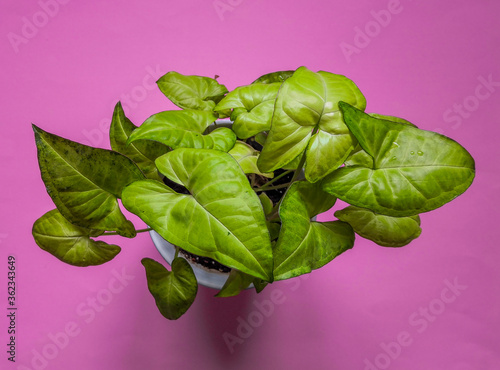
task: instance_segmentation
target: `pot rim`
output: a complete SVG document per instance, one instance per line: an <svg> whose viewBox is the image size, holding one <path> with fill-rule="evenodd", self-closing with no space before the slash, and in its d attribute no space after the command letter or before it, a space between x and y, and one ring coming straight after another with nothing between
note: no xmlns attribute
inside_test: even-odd
<svg viewBox="0 0 500 370"><path fill-rule="evenodd" d="M187 259L180 253L179 257L186 259L191 266L196 277L198 284L211 288L220 290L224 285L229 276L229 273L224 273L219 271L206 268ZM161 255L170 266L174 257L176 247L162 237L154 230L150 230L149 233L155 246Z"/></svg>

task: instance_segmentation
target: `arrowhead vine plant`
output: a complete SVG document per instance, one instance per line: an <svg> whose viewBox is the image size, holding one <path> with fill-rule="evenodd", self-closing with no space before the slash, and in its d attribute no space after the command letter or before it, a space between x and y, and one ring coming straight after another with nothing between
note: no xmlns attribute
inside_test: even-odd
<svg viewBox="0 0 500 370"><path fill-rule="evenodd" d="M148 286L162 315L169 319L177 319L185 313L196 298L198 283L186 255L194 255L227 268L227 280L216 296L232 296L251 286L259 292L272 282L296 277L322 267L353 246L356 234L385 247L402 247L421 234L419 214L434 210L462 194L472 183L475 171L473 158L460 144L440 134L420 129L404 119L365 112L366 99L356 85L344 76L322 71L315 73L302 66L296 70L271 73L230 92L215 79L169 72L157 81L159 88L179 109L155 113L138 127L127 118L119 102L115 107L109 133L112 150L90 147L55 135L33 125L42 180L56 207L37 220L33 226L34 239L41 248L66 263L77 266L99 265L114 259L121 247L105 242L107 234L133 238L140 232L153 230L175 247L175 256L170 267L149 258L142 259ZM332 209L338 198L350 205L335 211L335 221L317 222L315 216ZM138 231L125 215L126 211L136 215L149 226ZM229 119L232 125L220 125L221 119Z"/></svg>

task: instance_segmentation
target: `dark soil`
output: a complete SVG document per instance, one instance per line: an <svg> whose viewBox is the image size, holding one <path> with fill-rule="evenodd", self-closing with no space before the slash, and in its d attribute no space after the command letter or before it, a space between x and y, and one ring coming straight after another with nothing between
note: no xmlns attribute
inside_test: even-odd
<svg viewBox="0 0 500 370"><path fill-rule="evenodd" d="M229 273L231 270L231 268L221 264L214 260L207 257L201 257L194 254L188 252L182 249L180 249L180 254L181 254L188 260L192 262L203 266L209 269L218 271L224 273Z"/></svg>

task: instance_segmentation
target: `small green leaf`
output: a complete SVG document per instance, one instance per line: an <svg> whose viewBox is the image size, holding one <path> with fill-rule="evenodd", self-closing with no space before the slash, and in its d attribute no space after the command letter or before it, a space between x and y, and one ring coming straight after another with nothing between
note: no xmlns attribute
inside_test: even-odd
<svg viewBox="0 0 500 370"><path fill-rule="evenodd" d="M253 276L272 281L272 251L264 214L261 203L238 164L229 154L214 150L181 148L168 153L157 159L156 164L161 173L171 180L186 187L191 194L179 194L160 182L149 180L133 183L123 191L123 204L127 209L140 217L147 224L155 229L160 235L171 243L193 254L211 258L226 266L236 269Z"/></svg>
<svg viewBox="0 0 500 370"><path fill-rule="evenodd" d="M391 247L400 247L406 245L421 234L420 219L418 215L406 217L394 217L377 214L370 210L353 206L349 206L334 213L339 220L349 223L357 234L382 246Z"/></svg>
<svg viewBox="0 0 500 370"><path fill-rule="evenodd" d="M154 160L168 151L168 147L158 142L146 141L127 145L128 138L137 127L125 116L121 103L119 101L115 107L110 128L110 138L111 148L115 151L120 153L132 159L147 177L153 179L162 180L154 164Z"/></svg>
<svg viewBox="0 0 500 370"><path fill-rule="evenodd" d="M215 108L215 111L223 111L229 109L233 109L233 114L230 116L234 123L232 128L236 134L240 139L246 139L263 131L268 131L271 127L271 119L273 114L274 104L278 91L281 85L280 83L274 83L270 84L253 84L236 88L225 96L218 104Z"/></svg>
<svg viewBox="0 0 500 370"><path fill-rule="evenodd" d="M171 100L174 104L183 109L187 109L212 111L215 106L228 91L226 87L220 84L214 79L206 77L193 75L185 75L172 71L161 77L157 82L159 88L165 96Z"/></svg>
<svg viewBox="0 0 500 370"><path fill-rule="evenodd" d="M340 103L345 121L365 152L373 158L373 169L357 166L347 166L340 168L324 179L324 190L352 205L369 209L377 213L395 217L412 216L438 208L464 192L472 183L475 173L473 157L460 145L451 139L436 133L422 130L408 125L375 118L368 115L346 103Z"/></svg>
<svg viewBox="0 0 500 370"><path fill-rule="evenodd" d="M345 160L344 164L347 166L360 166L369 168L373 168L373 159L370 155L365 152L359 144L357 144L353 151L349 154L348 158Z"/></svg>
<svg viewBox="0 0 500 370"><path fill-rule="evenodd" d="M298 157L302 157L302 153L306 150L305 176L308 181L313 182L317 181L336 169L342 164L354 147L356 143L342 119L338 106L339 100L347 101L364 110L366 103L365 99L354 83L346 77L322 71L315 73L301 66L295 73L282 84L275 105L270 131L258 161L258 165L261 171L270 172L282 167Z"/></svg>
<svg viewBox="0 0 500 370"><path fill-rule="evenodd" d="M185 259L178 257L173 260L171 267L172 271L168 271L163 265L149 258L145 258L141 261L146 271L147 282L149 291L153 296L160 313L166 318L170 320L175 320L182 316L189 308L194 301L197 293L198 287L197 281L191 266Z"/></svg>
<svg viewBox="0 0 500 370"><path fill-rule="evenodd" d="M273 173L261 173L257 166L257 162L258 156L260 152L254 149L249 145L241 141L237 141L232 149L228 152L238 163L242 169L245 174L257 174L271 179L274 175Z"/></svg>
<svg viewBox="0 0 500 370"><path fill-rule="evenodd" d="M225 297L236 296L242 291L248 288L255 278L252 276L243 273L235 269L232 269L227 280L224 285L221 289L216 295L216 297Z"/></svg>
<svg viewBox="0 0 500 370"><path fill-rule="evenodd" d="M263 83L267 84L276 83L281 83L287 79L292 76L295 71L293 70L284 70L286 71L282 71L274 72L263 75L254 81L253 84L258 83Z"/></svg>
<svg viewBox="0 0 500 370"><path fill-rule="evenodd" d="M272 212L273 208L273 203L271 199L263 192L262 192L258 195L260 200L263 207L264 213L266 216Z"/></svg>
<svg viewBox="0 0 500 370"><path fill-rule="evenodd" d="M120 247L100 241L94 241L91 237L100 235L103 232L82 228L72 224L65 219L56 208L46 213L34 223L32 231L35 241L40 248L46 251L65 263L76 266L93 266L102 264L111 260L120 252Z"/></svg>
<svg viewBox="0 0 500 370"><path fill-rule="evenodd" d="M85 228L92 229L117 231L121 235L128 237L135 237L135 229L132 223L125 218L119 207L117 199L121 197L122 188L135 181L144 179L142 172L130 159L118 152L91 147L74 142L46 132L33 125L38 153L38 159L42 177L48 192L61 214L72 223Z"/></svg>
<svg viewBox="0 0 500 370"><path fill-rule="evenodd" d="M354 242L354 233L350 225L341 221L327 222L310 221L312 217L329 209L334 205L336 199L322 191L319 183L312 184L306 181L296 182L289 188L281 205L279 212L282 222L282 226L279 238L274 250L274 274L275 280L282 280L308 273L323 266L340 254L353 246Z"/></svg>
<svg viewBox="0 0 500 370"><path fill-rule="evenodd" d="M207 127L215 121L217 116L210 112L190 110L166 111L155 114L148 118L140 127L133 131L128 140L128 144L132 143L138 140L153 140L165 144L173 149L180 148L200 148L221 150L226 152L231 149L236 141L236 135L229 128L223 127L218 128L212 131L208 134L204 134Z"/></svg>
<svg viewBox="0 0 500 370"><path fill-rule="evenodd" d="M265 192L261 192L259 195L259 198L263 207L264 213L266 216L270 215L273 211L274 207L273 201L269 198ZM281 226L281 222L278 220L274 220L270 221L266 221L267 226L269 231L271 241L278 239L279 234Z"/></svg>

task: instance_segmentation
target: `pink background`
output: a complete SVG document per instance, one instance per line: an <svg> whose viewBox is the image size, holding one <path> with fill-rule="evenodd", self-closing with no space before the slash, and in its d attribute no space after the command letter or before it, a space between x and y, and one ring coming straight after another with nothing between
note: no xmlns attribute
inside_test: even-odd
<svg viewBox="0 0 500 370"><path fill-rule="evenodd" d="M500 369L499 326L499 193L498 142L500 106L500 31L498 24L500 2L492 0L392 1L267 1L261 0L107 1L3 0L0 13L1 150L0 279L0 369L348 369L461 370ZM423 235L409 246L399 249L383 248L358 237L354 248L324 268L301 279L273 284L259 295L249 291L236 298L214 299L214 291L202 287L191 310L175 323L162 318L147 290L141 257L160 259L147 233L133 240L115 239L124 249L111 263L91 268L68 267L37 247L31 236L32 222L53 207L40 178L31 124L73 140L108 148L107 132L114 104L121 99L127 115L138 125L152 113L173 107L153 85L156 78L172 69L185 74L216 75L230 88L247 83L264 73L302 66L346 75L355 81L368 99L368 111L405 117L424 129L442 132L464 145L476 159L477 175L472 187L464 195L440 209L422 216ZM16 364L7 361L7 255L16 256L17 278ZM223 334L239 337L228 346ZM483 81L491 80L489 87L479 87ZM322 218L332 218L332 210ZM459 285L451 291L447 284Z"/></svg>

